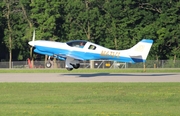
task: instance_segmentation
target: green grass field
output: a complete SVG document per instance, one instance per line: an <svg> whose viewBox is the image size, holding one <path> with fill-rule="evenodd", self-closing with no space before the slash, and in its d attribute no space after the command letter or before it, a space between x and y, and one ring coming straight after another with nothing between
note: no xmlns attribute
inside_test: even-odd
<svg viewBox="0 0 180 116"><path fill-rule="evenodd" d="M3 116L180 116L180 83L0 83L0 114Z"/></svg>
<svg viewBox="0 0 180 116"><path fill-rule="evenodd" d="M0 73L180 73L180 68L159 68L159 69L157 68L153 69L155 68L149 68L145 69L141 68L135 68L131 69L133 68L121 69L106 69L108 68L104 69L75 69L71 71L67 71L66 69L43 69L45 68L39 69L23 69L19 68L21 69L0 69Z"/></svg>

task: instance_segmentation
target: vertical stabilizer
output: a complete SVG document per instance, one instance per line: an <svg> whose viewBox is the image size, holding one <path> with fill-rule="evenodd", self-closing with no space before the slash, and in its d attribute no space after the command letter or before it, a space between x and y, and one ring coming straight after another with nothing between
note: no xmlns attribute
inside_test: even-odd
<svg viewBox="0 0 180 116"><path fill-rule="evenodd" d="M130 56L133 60L135 62L145 62L150 50L153 43L153 40L148 39L144 39L142 40L135 45L131 48L128 50L128 52Z"/></svg>

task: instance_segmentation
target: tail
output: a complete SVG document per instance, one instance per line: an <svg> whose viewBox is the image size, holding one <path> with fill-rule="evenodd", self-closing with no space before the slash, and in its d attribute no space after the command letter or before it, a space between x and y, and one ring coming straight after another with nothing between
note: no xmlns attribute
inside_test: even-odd
<svg viewBox="0 0 180 116"><path fill-rule="evenodd" d="M153 43L153 40L148 39L144 39L142 40L132 47L133 48L128 49L129 56L130 56L132 60L136 63L137 62L145 62L150 50Z"/></svg>

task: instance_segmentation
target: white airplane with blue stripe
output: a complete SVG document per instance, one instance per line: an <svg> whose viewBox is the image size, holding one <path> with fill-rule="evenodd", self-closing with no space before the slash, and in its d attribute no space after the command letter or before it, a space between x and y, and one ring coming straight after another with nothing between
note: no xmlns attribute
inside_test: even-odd
<svg viewBox="0 0 180 116"><path fill-rule="evenodd" d="M74 69L78 69L80 66L80 61L91 60L109 60L122 62L133 63L145 62L150 50L153 43L153 40L149 39L143 39L131 48L130 49L122 50L115 50L109 49L91 42L90 42L83 40L73 40L65 43L52 41L42 40L35 40L35 32L34 30L33 36L33 40L29 42L29 46L30 45L34 47L34 52L38 53L39 54L47 55L58 59L61 60L65 60L65 65L66 69L70 71ZM51 67L51 63L49 61L46 63L46 67Z"/></svg>

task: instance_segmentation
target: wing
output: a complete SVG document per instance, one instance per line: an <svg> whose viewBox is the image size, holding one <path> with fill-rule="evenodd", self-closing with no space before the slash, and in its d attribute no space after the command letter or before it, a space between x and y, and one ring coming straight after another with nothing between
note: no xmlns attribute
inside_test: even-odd
<svg viewBox="0 0 180 116"><path fill-rule="evenodd" d="M60 54L56 55L59 56L56 58L60 58L58 57L66 59L68 57L70 57L74 59L83 61L84 59L80 56L73 54Z"/></svg>

